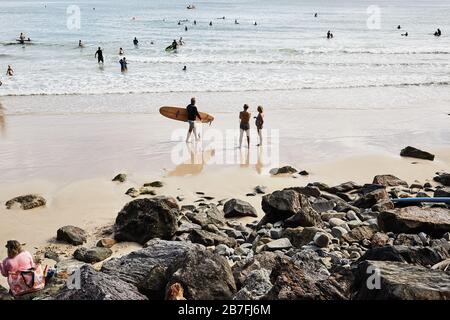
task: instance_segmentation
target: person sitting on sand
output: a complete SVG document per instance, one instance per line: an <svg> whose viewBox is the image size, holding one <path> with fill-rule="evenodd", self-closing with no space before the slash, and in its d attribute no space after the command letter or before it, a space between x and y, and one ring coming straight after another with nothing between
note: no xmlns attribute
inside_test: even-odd
<svg viewBox="0 0 450 320"><path fill-rule="evenodd" d="M191 133L193 132L194 134L195 139L197 140L200 138L196 131L195 122L197 118L201 120L201 117L197 109L196 104L196 100L194 96L192 99L191 97L191 102L186 108L188 115L188 119L189 127L187 135L186 141L188 144Z"/></svg>
<svg viewBox="0 0 450 320"><path fill-rule="evenodd" d="M258 113L257 117L254 118L256 119L255 124L256 126L259 139L259 144L258 142L257 146L261 146L262 144L262 132L264 121L263 107L259 105L257 109Z"/></svg>
<svg viewBox="0 0 450 320"><path fill-rule="evenodd" d="M98 47L98 49L95 54L95 58L96 56L98 60L98 63L102 63L103 65L104 61L103 54L101 47Z"/></svg>
<svg viewBox="0 0 450 320"><path fill-rule="evenodd" d="M7 251L7 258L0 262L0 271L1 275L8 278L8 283L10 286L10 291L15 295L19 295L39 290L43 288L44 282L35 288L36 280L39 280L34 278L34 282L31 287L26 281L25 272L34 269L39 270L40 282L43 278L43 274L40 268L37 269L32 256L29 252L22 249L22 245L17 240L9 240L6 245ZM18 276L19 272L21 276Z"/></svg>
<svg viewBox="0 0 450 320"><path fill-rule="evenodd" d="M186 298L184 296L184 290L180 283L173 283L169 288L166 295L166 300L186 300Z"/></svg>
<svg viewBox="0 0 450 320"><path fill-rule="evenodd" d="M250 126L249 122L251 117L251 114L247 111L250 107L246 104L244 104L243 109L244 110L239 113L240 127L240 133L239 148L243 147L242 146L242 141L244 133L245 132L246 134L248 147L250 147Z"/></svg>
<svg viewBox="0 0 450 320"><path fill-rule="evenodd" d="M133 43L136 47L137 46L139 42L137 38L136 37L133 39Z"/></svg>
<svg viewBox="0 0 450 320"><path fill-rule="evenodd" d="M6 72L7 77L8 76L12 76L14 75L14 71L10 65L9 64Z"/></svg>

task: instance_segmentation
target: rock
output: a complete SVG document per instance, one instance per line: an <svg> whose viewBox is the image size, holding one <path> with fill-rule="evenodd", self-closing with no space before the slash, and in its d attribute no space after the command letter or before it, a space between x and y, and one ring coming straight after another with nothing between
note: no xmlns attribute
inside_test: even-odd
<svg viewBox="0 0 450 320"><path fill-rule="evenodd" d="M328 211L333 210L336 205L335 201L323 199L319 198L320 199L317 199L313 202L311 204L313 208L317 213L321 214Z"/></svg>
<svg viewBox="0 0 450 320"><path fill-rule="evenodd" d="M398 234L395 240L394 239L394 244L399 245L411 246L415 246L420 245L420 246L424 245L421 238L418 235L414 234Z"/></svg>
<svg viewBox="0 0 450 320"><path fill-rule="evenodd" d="M252 197L256 196L256 193L252 192L253 193L247 193L246 196L248 197Z"/></svg>
<svg viewBox="0 0 450 320"><path fill-rule="evenodd" d="M390 238L389 237L387 234L379 232L376 232L373 236L371 240L371 245L374 247L382 247L386 245L389 241Z"/></svg>
<svg viewBox="0 0 450 320"><path fill-rule="evenodd" d="M135 200L129 203L119 212L114 225L115 231L114 239L118 241L133 241L142 244L153 238L168 239L172 238L177 230L177 218L180 214L176 200L171 198L163 197L157 197L153 198L146 198Z"/></svg>
<svg viewBox="0 0 450 320"><path fill-rule="evenodd" d="M280 220L285 220L285 224L292 227L299 226L313 226L322 224L320 216L312 207L306 195L304 195L292 189L285 189L281 191L276 191L271 194L264 195L262 199L262 208L265 213L265 215L259 224L263 224L269 222L276 222Z"/></svg>
<svg viewBox="0 0 450 320"><path fill-rule="evenodd" d="M297 248L301 248L302 246L306 245L312 241L313 241L315 234L319 232L323 232L323 230L319 228L315 227L299 227L295 228L286 228L283 233L282 236L288 238L293 246Z"/></svg>
<svg viewBox="0 0 450 320"><path fill-rule="evenodd" d="M44 257L48 259L54 260L55 262L59 262L60 260L58 253L55 252L51 250L49 250L44 253Z"/></svg>
<svg viewBox="0 0 450 320"><path fill-rule="evenodd" d="M412 264L417 264L430 267L450 257L449 253L445 249L416 246L409 247L396 245L397 246L392 246L387 246L375 248L367 250L360 260L361 261L365 260L378 261L394 261Z"/></svg>
<svg viewBox="0 0 450 320"><path fill-rule="evenodd" d="M307 176L310 174L305 170L303 170L299 172L299 175L303 176Z"/></svg>
<svg viewBox="0 0 450 320"><path fill-rule="evenodd" d="M9 293L9 290L5 288L0 285L0 301L14 300L13 295L12 297Z"/></svg>
<svg viewBox="0 0 450 320"><path fill-rule="evenodd" d="M156 192L153 190L147 187L141 187L139 190L139 195L156 195Z"/></svg>
<svg viewBox="0 0 450 320"><path fill-rule="evenodd" d="M328 220L328 224L329 223L331 227L341 226L346 224L347 223L343 220L338 218L332 218ZM345 213L344 214L345 216Z"/></svg>
<svg viewBox="0 0 450 320"><path fill-rule="evenodd" d="M361 188L361 186L352 181L349 181L333 187L328 190L328 192L335 194L339 192L340 193L345 193L351 191L356 190Z"/></svg>
<svg viewBox="0 0 450 320"><path fill-rule="evenodd" d="M331 234L338 239L341 239L343 235L344 235L349 232L345 229L345 228L337 226L335 227L333 227L331 231Z"/></svg>
<svg viewBox="0 0 450 320"><path fill-rule="evenodd" d="M234 252L234 250L223 244L220 244L216 246L214 250L214 253L222 256L231 256Z"/></svg>
<svg viewBox="0 0 450 320"><path fill-rule="evenodd" d="M434 197L450 197L450 189L449 187L445 187L447 188L436 189L434 193Z"/></svg>
<svg viewBox="0 0 450 320"><path fill-rule="evenodd" d="M198 208L196 212L189 212L185 215L193 222L202 226L212 224L218 226L222 226L226 224L226 223L223 211L219 210L216 205L211 204L202 208Z"/></svg>
<svg viewBox="0 0 450 320"><path fill-rule="evenodd" d="M421 266L407 264L399 262L375 261L363 261L358 266L355 279L355 288L357 288L357 293L354 299L361 300L450 300L450 275L444 272L435 270L430 270ZM376 288L377 283L376 278L379 278L379 289Z"/></svg>
<svg viewBox="0 0 450 320"><path fill-rule="evenodd" d="M146 183L142 186L147 187L151 187L160 188L164 186L164 183L161 181L152 181L154 182Z"/></svg>
<svg viewBox="0 0 450 320"><path fill-rule="evenodd" d="M329 247L328 246L331 241L330 237L325 233L321 232L318 232L314 237L313 242L314 240L314 244L321 248Z"/></svg>
<svg viewBox="0 0 450 320"><path fill-rule="evenodd" d="M249 216L253 217L257 217L258 216L256 211L254 207L249 203L238 199L232 199L227 201L224 205L224 214L225 218L240 217Z"/></svg>
<svg viewBox="0 0 450 320"><path fill-rule="evenodd" d="M81 245L85 242L87 241L87 236L86 232L82 229L74 226L65 226L57 230L57 240L60 241L68 243L74 245Z"/></svg>
<svg viewBox="0 0 450 320"><path fill-rule="evenodd" d="M292 174L298 172L296 169L290 166L286 166L279 168L275 168L271 169L269 173L272 175L287 174Z"/></svg>
<svg viewBox="0 0 450 320"><path fill-rule="evenodd" d="M325 212L321 213L321 219L324 221L328 221L328 223L330 219L338 219L340 220L346 217L346 213L344 212L338 212L330 210L330 211ZM338 220L333 220L336 221Z"/></svg>
<svg viewBox="0 0 450 320"><path fill-rule="evenodd" d="M419 207L412 206L408 207L386 211L379 214L378 221L380 228L384 231L391 231L395 233L405 233L416 234L420 232L424 232L429 235L435 238L440 238L445 233L450 231L450 210L445 208Z"/></svg>
<svg viewBox="0 0 450 320"><path fill-rule="evenodd" d="M404 157L409 157L427 160L433 161L435 157L434 155L425 151L420 150L416 148L409 146L401 150L400 155Z"/></svg>
<svg viewBox="0 0 450 320"><path fill-rule="evenodd" d="M389 200L382 200L372 206L371 210L375 212L381 212L393 209L395 208L395 206L393 202Z"/></svg>
<svg viewBox="0 0 450 320"><path fill-rule="evenodd" d="M280 250L289 249L293 246L288 238L282 238L280 239L274 240L270 242L267 243L264 248L267 251L273 251Z"/></svg>
<svg viewBox="0 0 450 320"><path fill-rule="evenodd" d="M128 195L133 198L138 197L140 194L139 190L135 189L137 188L132 187L127 190L125 194Z"/></svg>
<svg viewBox="0 0 450 320"><path fill-rule="evenodd" d="M270 276L273 286L271 290L264 296L264 300L339 300L348 299L348 298L337 281L330 277L323 279L317 279L305 269L291 261L285 258L277 257Z"/></svg>
<svg viewBox="0 0 450 320"><path fill-rule="evenodd" d="M95 247L88 249L83 247L76 250L73 255L75 259L76 259L83 262L90 263L96 263L104 260L108 258L112 255L112 250L108 248L100 247Z"/></svg>
<svg viewBox="0 0 450 320"><path fill-rule="evenodd" d="M176 233L179 235L180 234L185 233L189 233L193 230L195 229L199 229L203 228L199 225L195 223L190 222L187 218L181 218L179 222L179 225Z"/></svg>
<svg viewBox="0 0 450 320"><path fill-rule="evenodd" d="M80 268L80 289L74 288L69 288L67 284L60 290L54 298L56 300L146 300L146 297L139 293L135 287L117 278L104 273L95 271L91 266L86 265Z"/></svg>
<svg viewBox="0 0 450 320"><path fill-rule="evenodd" d="M96 245L97 247L110 248L114 246L117 242L115 239L109 238L103 238L99 240Z"/></svg>
<svg viewBox="0 0 450 320"><path fill-rule="evenodd" d="M195 229L190 232L189 239L191 241L194 243L198 243L203 245L206 246L216 246L220 244L224 244L230 247L235 247L237 243L235 239L225 236L204 230L197 230Z"/></svg>
<svg viewBox="0 0 450 320"><path fill-rule="evenodd" d="M386 187L390 187L401 186L408 187L408 183L407 182L400 179L393 175L387 174L385 175L379 175L375 176L373 180L373 184L377 184L382 185Z"/></svg>
<svg viewBox="0 0 450 320"><path fill-rule="evenodd" d="M33 194L28 194L30 195L19 196L14 198L10 200L5 203L7 209L11 209L12 208L16 205L20 206L20 208L24 210L28 210L47 205L46 204L46 200L41 196Z"/></svg>
<svg viewBox="0 0 450 320"><path fill-rule="evenodd" d="M169 266L172 266L183 260L186 253L190 250L194 250L197 248L205 248L197 244L193 244L189 242L169 241L154 239L143 245L146 247L119 258L113 258L103 263L101 271L112 276L127 282L137 287L140 292L151 299L156 299L160 300L164 299L166 286L168 279L165 272ZM152 282L155 278L159 281Z"/></svg>
<svg viewBox="0 0 450 320"><path fill-rule="evenodd" d="M256 193L261 194L265 194L267 191L267 187L265 186L259 185L254 188L254 189Z"/></svg>
<svg viewBox="0 0 450 320"><path fill-rule="evenodd" d="M446 173L443 173L433 178L433 180L440 183L445 186L450 186L450 174Z"/></svg>
<svg viewBox="0 0 450 320"><path fill-rule="evenodd" d="M197 248L188 251L180 261L169 267L167 273L171 275L167 286L177 283L183 284L184 292L186 300L230 300L236 292L236 286L230 266L224 257L214 254L207 250Z"/></svg>
<svg viewBox="0 0 450 320"><path fill-rule="evenodd" d="M255 270L250 273L244 282L242 287L236 294L233 298L233 300L259 300L272 288L272 284L270 281L270 272L264 268L259 270Z"/></svg>
<svg viewBox="0 0 450 320"><path fill-rule="evenodd" d="M348 242L348 243L357 242L364 240L364 239L371 240L374 235L376 231L373 227L367 226L360 226L353 229L349 232L346 234L342 235L342 240Z"/></svg>
<svg viewBox="0 0 450 320"><path fill-rule="evenodd" d="M126 181L127 177L127 175L123 173L121 173L117 175L111 180L113 181L122 183Z"/></svg>
<svg viewBox="0 0 450 320"><path fill-rule="evenodd" d="M354 206L361 208L370 208L379 202L385 200L390 200L387 191L384 189L378 189L373 191L369 192L354 202Z"/></svg>

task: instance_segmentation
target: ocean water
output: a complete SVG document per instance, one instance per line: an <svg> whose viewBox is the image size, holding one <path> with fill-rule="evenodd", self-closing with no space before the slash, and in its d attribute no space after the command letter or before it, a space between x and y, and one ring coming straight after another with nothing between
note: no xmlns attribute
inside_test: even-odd
<svg viewBox="0 0 450 320"><path fill-rule="evenodd" d="M258 0L221 0L195 1L196 10L186 10L187 0L130 0L124 1L112 0L4 1L0 2L0 80L4 83L0 88L0 96L59 95L195 92L255 92L280 91L281 97L293 92L322 92L317 90L348 88L395 88L412 87L411 94L419 87L435 87L437 92L448 91L450 84L450 6L449 0L413 1L399 0L363 1L359 0L326 1L322 0L282 0L278 1ZM67 25L75 15L66 12L70 5L76 5L80 11L80 29L73 29ZM176 53L165 53L165 46L182 36L186 44ZM125 75L120 72L118 49L123 48L129 63L129 71ZM93 55L98 46L104 48L105 64L100 68ZM33 40L33 45L16 45L15 40L22 31ZM369 8L373 3L379 7L379 28L370 17L375 12ZM4 75L7 65L11 65L17 74L10 79ZM432 35L438 26L444 34L438 38ZM140 40L139 47L134 47L132 40L135 36ZM328 40L325 33L330 29L335 39ZM79 38L87 45L82 49L77 47ZM405 30L409 33L408 37L400 36ZM189 20L178 26L178 20ZM403 30L396 30L399 23ZM186 64L187 72L181 70ZM15 109L8 112L21 112Z"/></svg>

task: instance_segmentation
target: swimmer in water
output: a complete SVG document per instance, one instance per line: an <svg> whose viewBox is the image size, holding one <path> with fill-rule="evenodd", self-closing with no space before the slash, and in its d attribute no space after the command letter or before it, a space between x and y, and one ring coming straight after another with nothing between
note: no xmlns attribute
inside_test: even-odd
<svg viewBox="0 0 450 320"><path fill-rule="evenodd" d="M122 47L119 49L119 55L123 55L124 53L124 51Z"/></svg>
<svg viewBox="0 0 450 320"><path fill-rule="evenodd" d="M6 75L11 77L12 76L14 75L14 71L10 65L9 64L7 70Z"/></svg>
<svg viewBox="0 0 450 320"><path fill-rule="evenodd" d="M136 37L133 39L133 43L136 47L137 46L139 42L137 38Z"/></svg>

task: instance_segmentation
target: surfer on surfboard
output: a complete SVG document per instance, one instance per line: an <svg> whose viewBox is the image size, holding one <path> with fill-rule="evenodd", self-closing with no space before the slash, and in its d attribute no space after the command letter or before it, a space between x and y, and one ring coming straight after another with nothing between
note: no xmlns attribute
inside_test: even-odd
<svg viewBox="0 0 450 320"><path fill-rule="evenodd" d="M191 102L186 108L186 110L188 114L188 119L189 127L186 140L186 143L188 143L191 134L193 131L195 139L197 140L201 137L197 134L195 124L197 117L201 120L201 117L197 109L196 104L195 106L196 102L195 96L191 98Z"/></svg>

